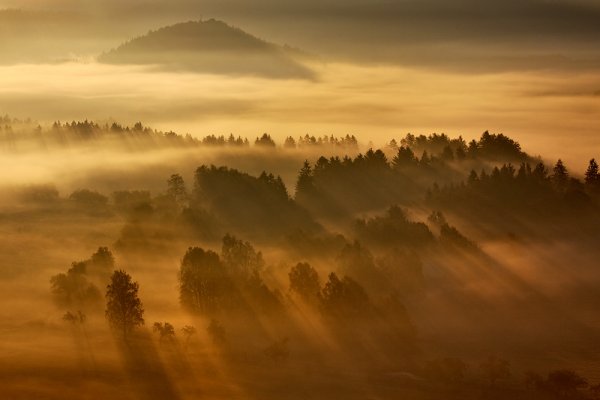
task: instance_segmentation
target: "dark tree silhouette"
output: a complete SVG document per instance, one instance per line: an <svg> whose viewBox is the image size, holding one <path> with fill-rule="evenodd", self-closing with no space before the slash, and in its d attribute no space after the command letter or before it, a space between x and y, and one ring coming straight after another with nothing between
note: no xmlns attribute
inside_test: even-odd
<svg viewBox="0 0 600 400"><path fill-rule="evenodd" d="M310 193L314 190L312 174L312 168L308 160L305 160L299 174L295 189L296 191L296 197L300 193Z"/></svg>
<svg viewBox="0 0 600 400"><path fill-rule="evenodd" d="M193 311L204 313L213 313L223 306L227 299L228 294L231 294L231 283L221 262L218 255L211 251L206 251L197 247L188 249L182 261L179 275L180 291L180 300L183 305Z"/></svg>
<svg viewBox="0 0 600 400"><path fill-rule="evenodd" d="M561 190L565 189L567 185L569 176L567 169L560 158L555 165L553 169L553 173L551 177L552 181L557 188Z"/></svg>
<svg viewBox="0 0 600 400"><path fill-rule="evenodd" d="M117 270L112 274L110 283L107 287L106 298L107 301L105 314L112 328L122 333L125 338L137 326L144 324L143 314L144 310L141 302L138 296L139 285L137 282L133 282L131 276L122 270Z"/></svg>
<svg viewBox="0 0 600 400"><path fill-rule="evenodd" d="M562 369L560 370L556 370L549 373L547 379L547 387L553 392L562 397L568 397L573 398L572 396L576 394L578 390L588 386L588 381L572 370Z"/></svg>
<svg viewBox="0 0 600 400"><path fill-rule="evenodd" d="M409 166L416 165L417 161L413 152L409 147L402 146L398 149L397 153L392 160L392 164L394 168L399 169Z"/></svg>
<svg viewBox="0 0 600 400"><path fill-rule="evenodd" d="M156 321L153 325L153 332L158 333L160 342L171 342L175 340L175 331L174 326L167 322L161 323Z"/></svg>
<svg viewBox="0 0 600 400"><path fill-rule="evenodd" d="M303 208L290 198L281 178L265 173L254 177L236 170L223 167L218 168L214 166L202 166L196 170L193 207L207 210L215 215L223 224L246 234L266 236L272 234L285 234L296 229L316 230L320 228Z"/></svg>
<svg viewBox="0 0 600 400"><path fill-rule="evenodd" d="M177 174L173 174L167 181L167 195L171 198L178 204L184 204L187 200L188 195L186 188L185 183L181 175Z"/></svg>
<svg viewBox="0 0 600 400"><path fill-rule="evenodd" d="M130 213L141 206L151 204L151 195L149 191L139 191L135 190L131 191L126 190L124 191L115 191L113 194L113 201L116 209L122 212Z"/></svg>
<svg viewBox="0 0 600 400"><path fill-rule="evenodd" d="M591 385L589 389L593 400L599 400L600 398L600 384Z"/></svg>
<svg viewBox="0 0 600 400"><path fill-rule="evenodd" d="M350 278L344 277L340 280L335 273L331 273L321 293L320 300L321 307L324 313L331 316L344 318L364 315L370 308L370 301L364 289L357 282Z"/></svg>
<svg viewBox="0 0 600 400"><path fill-rule="evenodd" d="M588 167L585 173L585 182L590 188L594 189L598 189L600 186L600 180L599 167L595 159L591 159L589 163Z"/></svg>
<svg viewBox="0 0 600 400"><path fill-rule="evenodd" d="M398 206L391 206L384 216L375 217L370 219L360 219L356 221L355 229L359 238L370 245L387 245L391 244L404 245L425 245L429 243L433 240L433 236L427 225L419 222L414 222L410 221L405 212Z"/></svg>
<svg viewBox="0 0 600 400"><path fill-rule="evenodd" d="M461 233L453 226L452 226L447 223L443 223L440 228L440 243L448 245L453 246L467 250L474 250L478 247L470 240Z"/></svg>
<svg viewBox="0 0 600 400"><path fill-rule="evenodd" d="M87 262L87 270L89 274L96 275L104 279L108 278L115 268L115 259L111 251L106 247L99 247L98 249L91 257Z"/></svg>
<svg viewBox="0 0 600 400"><path fill-rule="evenodd" d="M336 262L341 272L347 276L359 282L371 290L381 290L385 284L385 280L376 264L373 256L371 252L357 241L353 243L345 245L336 258Z"/></svg>
<svg viewBox="0 0 600 400"><path fill-rule="evenodd" d="M185 342L184 342L186 346L188 345L191 339L195 334L196 336L197 331L195 327L190 325L186 325L181 329Z"/></svg>
<svg viewBox="0 0 600 400"><path fill-rule="evenodd" d="M70 194L69 200L78 205L88 207L99 209L106 207L108 202L108 198L100 193L86 189L77 190Z"/></svg>
<svg viewBox="0 0 600 400"><path fill-rule="evenodd" d="M52 295L57 303L61 306L65 306L69 307L74 306L85 308L99 303L101 299L101 294L99 290L94 284L89 282L86 273L86 262L74 262L69 270L65 273L61 273L54 276L50 279Z"/></svg>
<svg viewBox="0 0 600 400"><path fill-rule="evenodd" d="M236 278L247 279L256 274L265 266L261 251L255 251L254 247L248 242L242 241L231 235L227 234L223 239L222 243L221 258L224 265L231 274Z"/></svg>
<svg viewBox="0 0 600 400"><path fill-rule="evenodd" d="M452 161L455 159L454 152L450 146L448 145L444 147L444 148L441 155L441 158L446 161Z"/></svg>
<svg viewBox="0 0 600 400"><path fill-rule="evenodd" d="M293 137L290 136L285 139L284 146L286 148L296 148L296 142Z"/></svg>
<svg viewBox="0 0 600 400"><path fill-rule="evenodd" d="M256 138L255 143L256 146L273 147L277 146L276 145L274 141L269 134L265 133L259 138Z"/></svg>
<svg viewBox="0 0 600 400"><path fill-rule="evenodd" d="M223 325L219 321L215 319L211 319L209 326L207 327L207 331L210 337L214 344L221 346L226 344L227 340L226 331Z"/></svg>
<svg viewBox="0 0 600 400"><path fill-rule="evenodd" d="M70 323L74 325L81 324L85 323L85 322L87 318L86 316L82 311L72 312L69 311L64 314L62 319L66 322Z"/></svg>
<svg viewBox="0 0 600 400"><path fill-rule="evenodd" d="M316 270L307 263L299 263L289 271L289 277L290 291L299 295L304 300L310 303L315 302L318 298L319 293L321 289L319 276Z"/></svg>

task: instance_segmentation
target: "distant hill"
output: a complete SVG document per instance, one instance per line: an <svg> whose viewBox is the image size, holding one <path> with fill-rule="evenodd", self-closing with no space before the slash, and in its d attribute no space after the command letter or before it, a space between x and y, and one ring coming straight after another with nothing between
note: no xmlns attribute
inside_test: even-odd
<svg viewBox="0 0 600 400"><path fill-rule="evenodd" d="M221 21L211 20L181 23L162 28L127 42L115 49L101 55L98 60L104 63L119 64L155 65L163 69L228 74L257 75L278 78L312 78L313 72L298 61L301 52L290 48L269 43Z"/></svg>

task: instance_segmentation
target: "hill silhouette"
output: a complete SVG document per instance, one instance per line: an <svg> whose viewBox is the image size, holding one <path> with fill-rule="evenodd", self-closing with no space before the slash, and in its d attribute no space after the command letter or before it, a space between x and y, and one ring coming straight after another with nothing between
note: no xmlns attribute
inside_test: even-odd
<svg viewBox="0 0 600 400"><path fill-rule="evenodd" d="M267 42L221 21L211 19L204 21L192 21L161 28L129 41L99 57L99 61L104 63L121 64L155 65L163 69L226 74L256 75L277 78L311 78L314 74L296 59L300 52L292 49Z"/></svg>

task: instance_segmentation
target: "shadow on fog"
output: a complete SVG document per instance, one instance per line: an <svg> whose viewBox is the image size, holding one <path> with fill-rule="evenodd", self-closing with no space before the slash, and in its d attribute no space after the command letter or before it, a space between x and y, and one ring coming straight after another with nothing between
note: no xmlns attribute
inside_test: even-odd
<svg viewBox="0 0 600 400"><path fill-rule="evenodd" d="M123 358L126 371L142 400L172 399L177 400L181 398L164 365L150 334L146 330L142 330L126 340L120 338L116 338L119 350ZM185 374L189 373L189 369L185 366L181 365L182 369L180 372Z"/></svg>

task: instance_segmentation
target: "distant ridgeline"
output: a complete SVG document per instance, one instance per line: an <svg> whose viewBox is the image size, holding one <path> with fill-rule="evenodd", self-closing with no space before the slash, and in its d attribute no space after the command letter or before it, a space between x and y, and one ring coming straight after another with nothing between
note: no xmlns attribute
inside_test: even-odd
<svg viewBox="0 0 600 400"><path fill-rule="evenodd" d="M251 143L249 139L231 134L229 136L212 134L201 138L194 137L189 134L182 135L172 131L164 132L145 126L140 122L131 127L116 123L108 124L99 124L92 121L75 121L64 123L57 121L50 128L45 128L29 120L21 120L5 116L0 118L0 147L6 150L45 149L55 147L82 145L88 143L93 143L96 147L104 142L115 144L122 143L129 150L168 147L197 147L202 146L225 147L250 147ZM287 137L282 147L289 149L293 148L330 146L345 149L352 152L358 151L358 141L354 135L347 135L339 138L332 135L319 137L307 135L299 137L296 141L293 137ZM265 133L252 142L255 146L267 149L277 147L276 143L269 134Z"/></svg>

